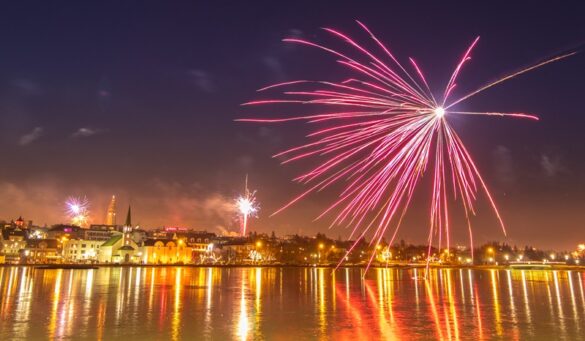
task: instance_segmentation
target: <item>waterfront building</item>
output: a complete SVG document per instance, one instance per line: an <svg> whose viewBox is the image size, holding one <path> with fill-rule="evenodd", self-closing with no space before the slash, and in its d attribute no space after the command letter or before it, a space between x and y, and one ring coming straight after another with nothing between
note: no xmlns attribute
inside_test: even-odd
<svg viewBox="0 0 585 341"><path fill-rule="evenodd" d="M213 253L214 245L213 243L216 237L215 233L210 233L203 231L197 231L179 227L167 227L156 230L151 233L152 238L144 240L141 244L137 254L143 264L171 264L180 263L185 264L197 262L204 262Z"/></svg>
<svg viewBox="0 0 585 341"><path fill-rule="evenodd" d="M18 263L20 260L20 251L26 249L26 232L21 229L18 225L12 224L10 226L6 226L2 229L2 233L0 235L0 251L4 257L6 263Z"/></svg>
<svg viewBox="0 0 585 341"><path fill-rule="evenodd" d="M222 238L219 246L221 250L221 255L222 259L229 263L238 262L242 262L249 259L250 255L256 248L255 243L245 238Z"/></svg>
<svg viewBox="0 0 585 341"><path fill-rule="evenodd" d="M182 239L148 239L142 243L139 251L141 262L144 264L170 264L181 263L185 264L193 262L194 251L193 247L188 246L186 242Z"/></svg>
<svg viewBox="0 0 585 341"><path fill-rule="evenodd" d="M98 254L100 250L101 245L105 242L101 240L83 239L70 239L65 241L63 245L63 259L67 262L94 262L98 261Z"/></svg>
<svg viewBox="0 0 585 341"><path fill-rule="evenodd" d="M122 241L122 235L116 232L112 237L101 245L100 244L100 249L98 252L98 263L111 263L114 253L114 251L118 249L123 246Z"/></svg>
<svg viewBox="0 0 585 341"><path fill-rule="evenodd" d="M137 263L140 261L136 252L138 246L132 239L126 245L123 234L117 233L107 241L100 245L97 259L99 263Z"/></svg>
<svg viewBox="0 0 585 341"><path fill-rule="evenodd" d="M26 248L20 252L21 263L40 264L55 263L60 262L62 258L59 251L59 245L57 240L53 239L30 239L26 241Z"/></svg>
<svg viewBox="0 0 585 341"><path fill-rule="evenodd" d="M213 252L216 234L203 231L198 231L177 227L166 227L150 232L151 238L144 240L141 244L137 254L143 264L168 264L183 263L183 264L204 262L210 255L213 260L217 258Z"/></svg>

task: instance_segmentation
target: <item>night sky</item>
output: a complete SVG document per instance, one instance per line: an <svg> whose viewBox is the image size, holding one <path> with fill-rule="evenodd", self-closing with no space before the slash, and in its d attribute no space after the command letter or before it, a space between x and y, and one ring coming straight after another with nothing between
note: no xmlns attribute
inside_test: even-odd
<svg viewBox="0 0 585 341"><path fill-rule="evenodd" d="M537 6L535 2L514 3L442 2L413 2L407 6L381 2L298 1L265 3L244 1L229 4L127 1L32 2L13 1L0 7L0 115L2 163L0 170L0 219L11 220L21 215L39 225L63 222L63 202L68 195L89 197L94 223L103 223L110 195L117 194L120 221L131 203L135 222L145 227L184 226L217 232L238 230L232 209L234 197L242 190L247 172L261 204L260 218L251 221L251 230L279 234L325 232L332 237L348 235L342 227L327 231L328 220L312 221L337 194L337 190L319 194L273 218L267 217L304 188L289 181L311 163L282 166L270 155L304 141L308 128L300 124L266 125L233 122L237 118L256 116L267 109L241 108L240 103L259 98L256 89L275 82L299 79L345 80L350 74L322 51L280 42L290 36L324 40L327 36L319 27L328 26L364 39L355 19L365 22L403 61L412 55L425 71L432 88L440 92L465 48L479 34L480 42L459 78L457 94L462 95L502 75L583 43L585 36L584 4ZM462 106L466 109L534 113L542 118L538 121L485 117L458 119L452 122L476 160L497 201L510 234L505 238L483 196L474 223L476 241L499 240L513 244L572 249L579 242L585 242L585 109L585 52L522 76L474 97ZM409 242L422 242L427 232L428 187L422 188L399 236ZM467 244L466 228L455 219L454 240ZM274 115L308 112L303 107L272 108Z"/></svg>

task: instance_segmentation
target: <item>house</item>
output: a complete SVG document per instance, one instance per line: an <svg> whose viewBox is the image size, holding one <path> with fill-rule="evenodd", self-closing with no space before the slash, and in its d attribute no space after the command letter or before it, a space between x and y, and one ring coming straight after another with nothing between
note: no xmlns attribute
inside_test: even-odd
<svg viewBox="0 0 585 341"><path fill-rule="evenodd" d="M21 250L21 262L26 263L44 264L49 263L56 263L61 261L62 257L59 251L59 244L57 240L53 239L29 239L26 243L26 248L23 250Z"/></svg>
<svg viewBox="0 0 585 341"><path fill-rule="evenodd" d="M221 256L227 263L234 262L242 262L245 260L250 258L250 254L255 250L255 244L244 238L239 238L241 239L222 240L219 245L219 247L221 250Z"/></svg>
<svg viewBox="0 0 585 341"><path fill-rule="evenodd" d="M139 251L140 259L143 264L169 264L182 263L184 264L193 262L193 248L187 245L187 243L182 239L147 239L142 244Z"/></svg>
<svg viewBox="0 0 585 341"><path fill-rule="evenodd" d="M5 263L20 263L20 252L25 249L27 244L25 231L23 231L19 226L14 228L4 228L0 236L0 251L5 257Z"/></svg>
<svg viewBox="0 0 585 341"><path fill-rule="evenodd" d="M97 261L100 263L135 263L139 261L136 254L136 250L138 250L138 245L134 241L125 239L123 234L116 234L107 241L100 245L97 254Z"/></svg>
<svg viewBox="0 0 585 341"><path fill-rule="evenodd" d="M105 242L100 240L84 239L71 239L64 242L63 253L63 257L65 261L70 262L94 262L98 261L98 254L100 250L101 245Z"/></svg>

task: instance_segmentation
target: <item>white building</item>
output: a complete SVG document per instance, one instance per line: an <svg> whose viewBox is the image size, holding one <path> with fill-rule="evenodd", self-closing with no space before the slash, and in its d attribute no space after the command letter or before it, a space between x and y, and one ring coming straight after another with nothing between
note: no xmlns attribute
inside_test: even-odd
<svg viewBox="0 0 585 341"><path fill-rule="evenodd" d="M67 262L76 262L97 261L100 248L104 241L95 240L77 239L71 239L64 242L63 257Z"/></svg>

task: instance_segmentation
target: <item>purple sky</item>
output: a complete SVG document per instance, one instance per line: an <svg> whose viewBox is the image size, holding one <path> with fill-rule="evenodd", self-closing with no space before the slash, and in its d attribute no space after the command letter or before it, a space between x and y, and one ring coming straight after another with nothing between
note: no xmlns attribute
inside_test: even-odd
<svg viewBox="0 0 585 341"><path fill-rule="evenodd" d="M216 231L236 230L232 199L242 190L246 172L262 206L259 218L251 221L252 230L277 234L325 232L332 237L348 235L341 227L328 232L329 219L313 222L313 218L338 194L335 190L314 196L273 218L267 217L303 189L289 181L311 163L281 167L270 155L301 142L309 129L301 124L259 125L236 123L235 118L254 116L254 109L243 109L238 104L258 98L255 90L270 83L304 78L338 79L350 76L327 55L313 49L287 45L279 40L290 35L319 40L325 37L320 27L331 26L353 35L361 34L353 19L364 21L402 60L415 56L435 90L443 86L458 58L477 34L482 37L472 59L460 75L459 94L541 59L581 44L585 38L582 4L539 6L532 2L459 3L415 2L405 6L384 2L341 4L337 1L253 2L206 5L184 4L146 5L139 1L72 2L68 5L40 2L36 4L16 2L5 4L0 12L0 141L4 164L0 169L0 219L14 219L20 214L38 224L63 222L63 202L69 195L87 196L92 203L93 222L102 223L110 196L118 195L120 217L131 202L135 222L144 226L179 225ZM580 54L495 87L465 103L465 107L479 110L522 111L540 115L540 122L494 118L472 118L453 122L492 189L508 228L508 239L503 236L489 207L481 198L479 215L474 219L476 241L505 240L511 243L571 249L579 242L585 242L585 144L583 140L585 113L581 102L585 94L585 54ZM421 188L399 236L407 241L422 242L427 232L428 186ZM466 229L455 219L454 240L467 243ZM286 113L302 113L303 108L288 107Z"/></svg>

